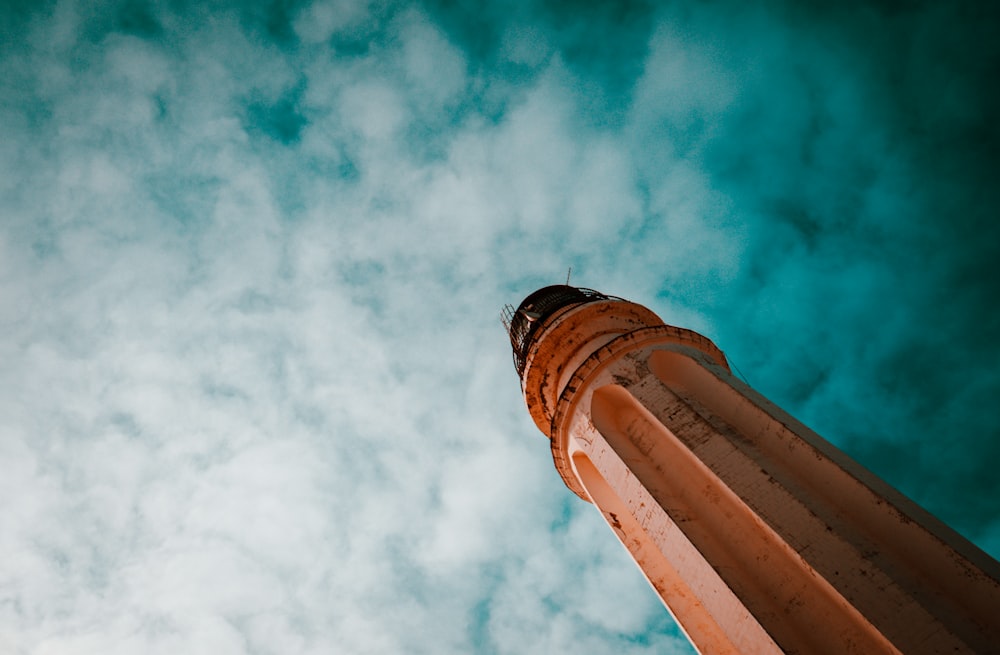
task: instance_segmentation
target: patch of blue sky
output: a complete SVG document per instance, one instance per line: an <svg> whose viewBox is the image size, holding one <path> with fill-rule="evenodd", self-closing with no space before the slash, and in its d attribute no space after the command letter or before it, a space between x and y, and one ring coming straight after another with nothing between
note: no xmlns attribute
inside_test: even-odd
<svg viewBox="0 0 1000 655"><path fill-rule="evenodd" d="M146 2L142 0L130 0L121 6L117 15L117 26L120 31L144 38L154 39L162 35L163 28L159 21Z"/></svg>
<svg viewBox="0 0 1000 655"><path fill-rule="evenodd" d="M259 134L272 139L283 145L289 146L299 141L302 131L308 123L308 118L304 115L301 104L305 81L304 80L297 85L284 91L276 98L268 98L254 92L245 102L245 128L252 134Z"/></svg>

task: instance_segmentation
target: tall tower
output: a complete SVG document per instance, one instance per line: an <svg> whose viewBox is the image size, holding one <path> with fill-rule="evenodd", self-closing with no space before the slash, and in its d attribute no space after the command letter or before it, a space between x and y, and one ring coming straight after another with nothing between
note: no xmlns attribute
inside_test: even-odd
<svg viewBox="0 0 1000 655"><path fill-rule="evenodd" d="M538 428L550 438L555 467L573 493L596 505L696 648L704 654L1000 653L1000 564L732 375L724 355L710 340L692 331L667 325L644 306L585 289L559 285L540 289L504 313L526 404Z"/></svg>

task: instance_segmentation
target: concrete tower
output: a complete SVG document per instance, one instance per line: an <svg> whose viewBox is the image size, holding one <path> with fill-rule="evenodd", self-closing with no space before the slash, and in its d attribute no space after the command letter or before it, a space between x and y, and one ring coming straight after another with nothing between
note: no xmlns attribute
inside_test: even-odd
<svg viewBox="0 0 1000 655"><path fill-rule="evenodd" d="M573 493L596 505L696 648L704 654L796 653L800 654L953 653L1000 653L1000 564L732 375L724 355L710 340L692 331L667 325L646 307L586 289L560 285L538 290L504 313L526 404L538 428L550 438L555 467Z"/></svg>

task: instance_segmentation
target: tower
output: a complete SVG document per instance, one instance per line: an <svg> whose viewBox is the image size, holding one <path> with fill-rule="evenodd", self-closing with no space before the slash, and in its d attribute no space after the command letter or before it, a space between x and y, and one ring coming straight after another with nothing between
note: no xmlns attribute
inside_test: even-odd
<svg viewBox="0 0 1000 655"><path fill-rule="evenodd" d="M952 653L1000 653L1000 564L732 375L724 355L710 340L692 331L667 325L644 306L587 289L555 284L530 294L516 310L508 305L504 315L526 404L538 428L549 437L555 466L568 488L599 510L696 648L703 654L797 653L801 654Z"/></svg>

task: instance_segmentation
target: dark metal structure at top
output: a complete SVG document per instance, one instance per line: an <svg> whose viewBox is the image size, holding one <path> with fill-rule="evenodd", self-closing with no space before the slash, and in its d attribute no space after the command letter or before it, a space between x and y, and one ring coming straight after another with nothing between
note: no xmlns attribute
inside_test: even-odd
<svg viewBox="0 0 1000 655"><path fill-rule="evenodd" d="M618 297L606 295L591 289L575 287L567 285L552 285L540 289L527 296L516 309L511 305L506 305L502 311L501 319L508 333L513 350L514 365L519 376L523 375L528 353L537 330L547 318L563 308L584 303L605 300L624 300Z"/></svg>

